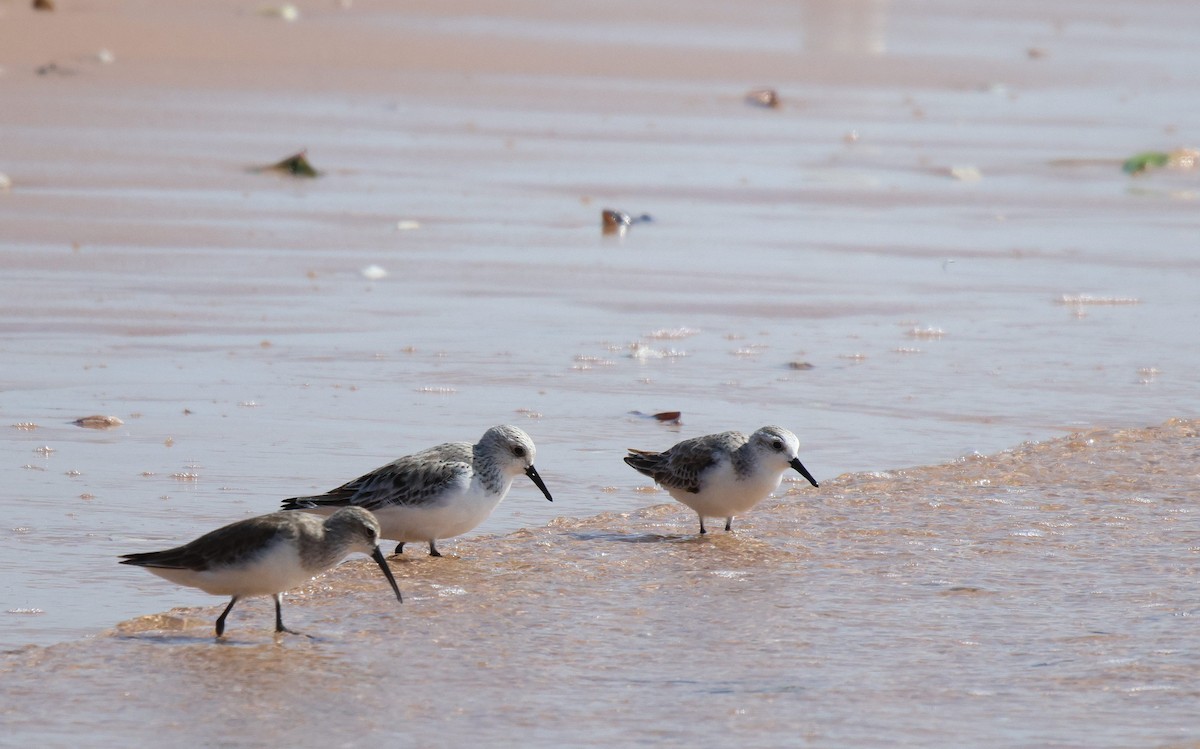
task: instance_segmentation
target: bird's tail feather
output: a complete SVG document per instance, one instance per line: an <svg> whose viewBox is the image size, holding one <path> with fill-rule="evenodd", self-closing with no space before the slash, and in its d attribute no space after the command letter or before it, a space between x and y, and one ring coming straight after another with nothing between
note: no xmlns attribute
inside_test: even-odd
<svg viewBox="0 0 1200 749"><path fill-rule="evenodd" d="M332 507L343 506L347 504L345 501L338 499L330 499L317 496L309 496L305 497L295 497L283 500L281 505L281 509L286 510L293 510L316 509L327 507Z"/></svg>

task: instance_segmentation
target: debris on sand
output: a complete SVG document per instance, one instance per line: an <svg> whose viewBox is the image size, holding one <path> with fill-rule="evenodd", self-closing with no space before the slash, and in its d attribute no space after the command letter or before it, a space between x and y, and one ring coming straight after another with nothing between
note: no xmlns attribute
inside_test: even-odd
<svg viewBox="0 0 1200 749"><path fill-rule="evenodd" d="M1142 152L1131 157L1124 162L1122 166L1123 171L1129 174L1134 175L1143 173L1147 171L1152 167L1156 168L1165 167L1169 161L1169 154L1165 152Z"/></svg>
<svg viewBox="0 0 1200 749"><path fill-rule="evenodd" d="M633 217L626 213L615 209L603 209L601 215L602 233L606 235L614 234L623 236L629 227L636 223L645 223L652 222L653 218L647 214L643 214L637 217Z"/></svg>
<svg viewBox="0 0 1200 749"><path fill-rule="evenodd" d="M308 162L305 149L297 153L269 166L259 167L254 171L275 171L299 178L316 178L320 173Z"/></svg>
<svg viewBox="0 0 1200 749"><path fill-rule="evenodd" d="M276 6L268 6L259 9L259 14L264 16L278 18L287 22L294 22L298 20L300 16L300 12L297 6L290 3L286 3Z"/></svg>
<svg viewBox="0 0 1200 749"><path fill-rule="evenodd" d="M668 411L649 414L635 410L628 413L631 415L647 419L652 419L662 423L674 426L682 425L680 411Z"/></svg>
<svg viewBox="0 0 1200 749"><path fill-rule="evenodd" d="M125 424L120 418L114 416L98 415L91 415L80 418L72 422L76 426L93 429L111 429Z"/></svg>
<svg viewBox="0 0 1200 749"><path fill-rule="evenodd" d="M59 66L56 62L53 61L39 66L35 70L36 74L40 76L57 75L67 76L74 75L76 71L70 68Z"/></svg>
<svg viewBox="0 0 1200 749"><path fill-rule="evenodd" d="M754 89L747 93L745 99L748 104L759 107L766 108L778 108L780 104L779 96L775 90L770 88Z"/></svg>
<svg viewBox="0 0 1200 749"><path fill-rule="evenodd" d="M1200 150L1189 148L1178 148L1168 152L1154 151L1148 151L1137 154L1125 160L1122 165L1123 171L1131 175L1143 174L1153 168L1163 168L1183 170L1194 169L1200 161Z"/></svg>

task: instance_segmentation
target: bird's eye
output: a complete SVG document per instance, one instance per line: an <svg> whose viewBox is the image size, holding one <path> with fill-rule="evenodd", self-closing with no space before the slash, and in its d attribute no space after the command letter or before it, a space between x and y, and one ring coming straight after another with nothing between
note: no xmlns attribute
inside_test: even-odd
<svg viewBox="0 0 1200 749"><path fill-rule="evenodd" d="M521 458L525 457L526 451L524 447L520 446L515 446L513 449L513 453L515 457Z"/></svg>
<svg viewBox="0 0 1200 749"><path fill-rule="evenodd" d="M772 444L773 449L778 450L783 450L783 443L779 440L775 440Z"/></svg>

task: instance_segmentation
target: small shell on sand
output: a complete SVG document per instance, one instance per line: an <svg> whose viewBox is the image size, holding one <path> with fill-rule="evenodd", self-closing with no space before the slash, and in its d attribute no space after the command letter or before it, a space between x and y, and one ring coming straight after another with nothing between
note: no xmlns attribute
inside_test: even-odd
<svg viewBox="0 0 1200 749"><path fill-rule="evenodd" d="M976 182L982 180L982 173L979 168L973 165L960 165L958 166L951 166L948 171L949 175L955 179L964 182Z"/></svg>
<svg viewBox="0 0 1200 749"><path fill-rule="evenodd" d="M368 280L373 281L382 280L388 276L388 271L382 267L376 264L371 264L360 269L361 275Z"/></svg>

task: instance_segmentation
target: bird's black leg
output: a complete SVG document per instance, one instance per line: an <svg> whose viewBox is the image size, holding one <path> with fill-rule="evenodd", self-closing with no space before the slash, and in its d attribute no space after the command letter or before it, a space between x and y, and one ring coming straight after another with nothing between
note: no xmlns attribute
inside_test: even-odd
<svg viewBox="0 0 1200 749"><path fill-rule="evenodd" d="M707 532L704 523L704 519L702 515L700 517L700 534L706 534Z"/></svg>
<svg viewBox="0 0 1200 749"><path fill-rule="evenodd" d="M727 516L727 521L725 527L725 531L727 532L731 531L731 525L733 517L729 516L728 518Z"/></svg>
<svg viewBox="0 0 1200 749"><path fill-rule="evenodd" d="M405 543L403 542L399 542L394 551L394 555L403 555L403 550Z"/></svg>
<svg viewBox="0 0 1200 749"><path fill-rule="evenodd" d="M429 543L430 555L436 557L441 557L442 555L437 549L435 545L435 540L431 539Z"/></svg>
<svg viewBox="0 0 1200 749"><path fill-rule="evenodd" d="M221 637L224 631L226 618L235 604L238 600L238 596L233 596L230 602L216 621L216 636Z"/></svg>
<svg viewBox="0 0 1200 749"><path fill-rule="evenodd" d="M283 625L281 610L282 593L278 593L274 595L276 618L276 626L275 631L278 633L286 632L292 634L300 634L290 629Z"/></svg>

